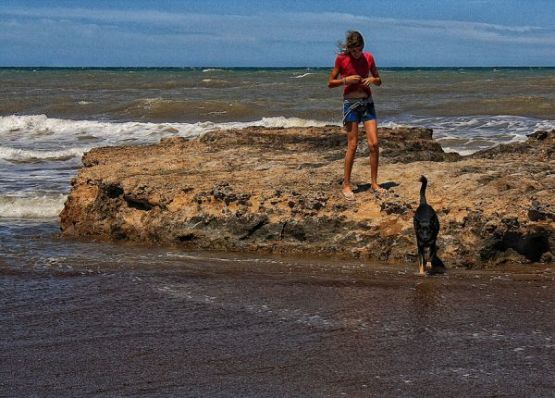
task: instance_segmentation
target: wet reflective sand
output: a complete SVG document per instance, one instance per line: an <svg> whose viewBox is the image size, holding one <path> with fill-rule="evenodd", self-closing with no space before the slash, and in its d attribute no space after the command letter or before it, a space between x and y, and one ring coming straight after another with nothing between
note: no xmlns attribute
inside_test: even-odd
<svg viewBox="0 0 555 398"><path fill-rule="evenodd" d="M52 241L49 245L50 257L39 256L41 243L29 243L16 265L17 254L6 249L0 267L0 396L38 396L42 397L109 396L249 397L322 396L377 397L448 396L555 396L554 307L554 269L524 267L507 271L474 271L452 270L444 277L417 277L412 268L371 265L360 262L334 262L206 254L186 254L178 251ZM86 250L95 250L95 260L88 261Z"/></svg>

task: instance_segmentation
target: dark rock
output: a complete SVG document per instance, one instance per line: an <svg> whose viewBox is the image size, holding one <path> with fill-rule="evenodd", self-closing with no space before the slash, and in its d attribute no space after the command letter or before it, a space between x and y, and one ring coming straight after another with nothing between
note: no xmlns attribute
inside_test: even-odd
<svg viewBox="0 0 555 398"><path fill-rule="evenodd" d="M480 255L483 260L489 260L498 256L499 252L504 252L510 249L523 256L531 262L538 262L542 257L542 255L550 250L548 237L550 232L544 231L540 231L526 235L518 232L509 231L500 238L491 240L480 250Z"/></svg>
<svg viewBox="0 0 555 398"><path fill-rule="evenodd" d="M537 221L550 220L555 221L555 209L552 209L552 206L542 204L537 201L533 201L529 210L528 211L528 218L532 221Z"/></svg>
<svg viewBox="0 0 555 398"><path fill-rule="evenodd" d="M380 209L388 214L388 215L393 214L407 214L410 206L404 203L394 202L382 202L380 205Z"/></svg>

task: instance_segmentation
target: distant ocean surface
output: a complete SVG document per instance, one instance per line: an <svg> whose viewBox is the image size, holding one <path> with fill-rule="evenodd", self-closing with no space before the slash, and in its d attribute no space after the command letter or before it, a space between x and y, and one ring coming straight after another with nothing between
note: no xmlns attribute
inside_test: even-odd
<svg viewBox="0 0 555 398"><path fill-rule="evenodd" d="M285 69L148 68L78 69L27 68L0 68L0 219L54 219L61 210L70 188L70 180L77 172L82 154L93 147L157 142L167 136L195 137L209 130L254 126L278 127L340 125L341 88L329 89L326 84L331 68ZM527 139L525 135L538 130L555 128L555 68L399 68L381 70L383 85L372 89L380 124L384 126L410 125L428 127L434 129L434 137L446 150L467 154L502 143Z"/></svg>

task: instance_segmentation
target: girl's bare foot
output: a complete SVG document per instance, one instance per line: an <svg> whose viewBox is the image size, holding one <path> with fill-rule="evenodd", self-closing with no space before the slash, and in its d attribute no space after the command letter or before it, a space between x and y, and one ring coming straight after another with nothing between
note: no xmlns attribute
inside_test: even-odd
<svg viewBox="0 0 555 398"><path fill-rule="evenodd" d="M372 183L371 186L372 190L377 193L384 193L385 191L385 189L381 187L376 183Z"/></svg>
<svg viewBox="0 0 555 398"><path fill-rule="evenodd" d="M345 199L349 201L354 201L355 199L355 197L350 185L346 185L348 186L343 186L342 193Z"/></svg>

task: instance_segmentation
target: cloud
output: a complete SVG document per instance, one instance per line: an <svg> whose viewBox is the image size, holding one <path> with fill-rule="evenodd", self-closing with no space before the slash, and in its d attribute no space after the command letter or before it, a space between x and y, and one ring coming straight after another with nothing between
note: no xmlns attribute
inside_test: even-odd
<svg viewBox="0 0 555 398"><path fill-rule="evenodd" d="M415 53L415 61L440 63L422 55L424 49L430 54L434 48L465 47L472 51L481 46L495 46L495 54L499 57L508 56L508 46L518 45L521 52L525 47L545 47L545 56L551 64L555 63L552 49L555 44L555 28L525 25L518 26L449 20L427 20L388 18L332 12L273 12L244 15L229 14L173 13L154 10L125 10L77 8L21 8L0 8L0 49L19 44L31 47L45 46L49 48L72 47L91 48L107 57L118 51L139 50L155 59L160 50L174 50L173 58L180 64L212 64L219 62L218 53L226 56L229 62L237 64L246 63L272 65L290 64L307 65L327 64L335 49L336 41L342 39L346 29L360 29L375 49L383 49L384 53ZM415 48L421 49L417 54Z"/></svg>
<svg viewBox="0 0 555 398"><path fill-rule="evenodd" d="M300 41L303 37L311 39L322 36L322 27L337 28L352 25L368 24L373 29L399 29L427 35L441 33L461 39L512 43L551 44L555 43L555 29L533 26L509 26L505 25L447 20L421 20L381 18L343 13L315 13L307 12L299 13L273 12L265 14L241 15L184 13L172 13L154 10L125 10L74 8L7 8L0 11L0 15L21 18L31 18L74 21L79 24L89 21L99 24L120 25L122 29L131 25L141 25L143 28L156 31L186 34L193 33L211 35L215 37L230 35L238 39L245 39L279 34L281 38L292 38Z"/></svg>
<svg viewBox="0 0 555 398"><path fill-rule="evenodd" d="M394 26L422 34L442 34L463 40L468 40L484 42L542 44L548 45L555 44L555 30L546 28L530 26L511 26L474 22L449 21L441 20L437 21L431 20L428 21L408 20L383 19L379 21L373 21L386 25Z"/></svg>

